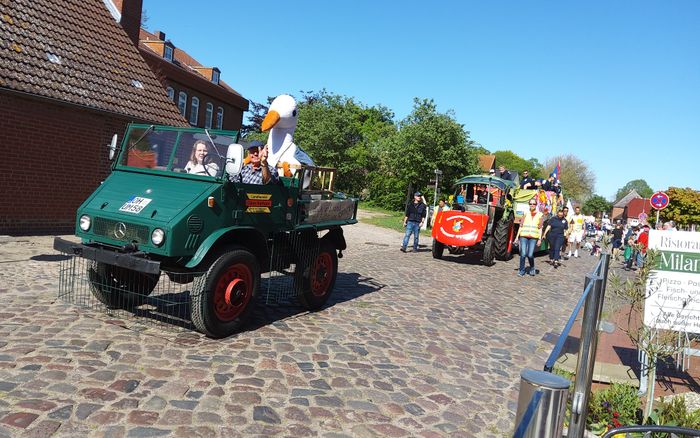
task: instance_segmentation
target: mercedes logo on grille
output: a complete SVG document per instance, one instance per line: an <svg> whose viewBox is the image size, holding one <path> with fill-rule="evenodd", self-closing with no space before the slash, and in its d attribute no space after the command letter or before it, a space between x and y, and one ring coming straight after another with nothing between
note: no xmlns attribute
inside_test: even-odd
<svg viewBox="0 0 700 438"><path fill-rule="evenodd" d="M115 226L114 231L114 236L118 239L122 239L125 237L126 233L126 224L122 222L118 222Z"/></svg>

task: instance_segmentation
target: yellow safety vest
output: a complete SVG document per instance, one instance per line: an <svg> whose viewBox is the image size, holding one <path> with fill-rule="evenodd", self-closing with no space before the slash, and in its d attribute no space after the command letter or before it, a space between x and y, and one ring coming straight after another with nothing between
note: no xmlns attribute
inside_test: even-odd
<svg viewBox="0 0 700 438"><path fill-rule="evenodd" d="M536 238L540 239L542 231L540 225L542 217L542 213L538 212L533 217L529 211L525 213L521 226L520 237Z"/></svg>

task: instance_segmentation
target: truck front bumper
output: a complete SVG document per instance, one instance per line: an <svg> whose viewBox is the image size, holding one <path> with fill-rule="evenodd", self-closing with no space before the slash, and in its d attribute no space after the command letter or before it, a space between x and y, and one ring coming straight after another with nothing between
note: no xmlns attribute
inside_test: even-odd
<svg viewBox="0 0 700 438"><path fill-rule="evenodd" d="M160 274L160 262L146 259L132 254L122 253L112 250L89 246L78 243L68 241L59 237L55 237L53 246L55 250L66 254L80 257L98 262L121 267L150 274Z"/></svg>

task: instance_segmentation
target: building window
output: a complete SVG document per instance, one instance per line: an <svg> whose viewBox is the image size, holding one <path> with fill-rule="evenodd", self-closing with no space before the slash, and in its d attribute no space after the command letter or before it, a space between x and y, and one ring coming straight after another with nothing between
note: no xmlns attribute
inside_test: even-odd
<svg viewBox="0 0 700 438"><path fill-rule="evenodd" d="M213 104L209 102L208 102L206 106L205 128L209 129L212 127L213 111Z"/></svg>
<svg viewBox="0 0 700 438"><path fill-rule="evenodd" d="M178 95L178 107L182 116L186 116L187 95L186 93L181 91Z"/></svg>
<svg viewBox="0 0 700 438"><path fill-rule="evenodd" d="M218 84L219 83L220 75L219 71L215 70L213 70L212 73L212 82L216 84Z"/></svg>
<svg viewBox="0 0 700 438"><path fill-rule="evenodd" d="M174 101L175 95L175 91L172 87L168 86L166 89L167 94L169 99L172 101Z"/></svg>
<svg viewBox="0 0 700 438"><path fill-rule="evenodd" d="M223 125L223 120L224 110L222 107L218 107L217 112L216 121L216 125L217 129L222 129Z"/></svg>
<svg viewBox="0 0 700 438"><path fill-rule="evenodd" d="M172 62L173 60L173 55L174 51L172 47L168 45L165 45L164 52L164 58L169 61Z"/></svg>
<svg viewBox="0 0 700 438"><path fill-rule="evenodd" d="M198 122L199 103L199 99L196 97L192 97L191 102L190 114L189 123L194 126L196 126Z"/></svg>

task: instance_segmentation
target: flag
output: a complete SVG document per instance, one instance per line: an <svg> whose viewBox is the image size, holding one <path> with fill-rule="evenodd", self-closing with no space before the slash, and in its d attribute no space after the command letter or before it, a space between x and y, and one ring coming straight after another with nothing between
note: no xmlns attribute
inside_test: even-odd
<svg viewBox="0 0 700 438"><path fill-rule="evenodd" d="M551 171L550 176L553 176L557 181L560 177L560 161L558 161L556 166L552 172Z"/></svg>

